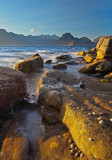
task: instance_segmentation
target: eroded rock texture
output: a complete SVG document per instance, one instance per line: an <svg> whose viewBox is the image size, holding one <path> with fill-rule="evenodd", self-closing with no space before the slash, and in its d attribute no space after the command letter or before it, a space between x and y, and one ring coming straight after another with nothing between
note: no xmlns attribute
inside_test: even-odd
<svg viewBox="0 0 112 160"><path fill-rule="evenodd" d="M112 154L112 101L111 97L112 93L112 87L109 83L103 84L105 83L93 80L92 80L85 78L76 79L76 77L70 74L65 73L57 71L47 71L43 76L41 80L40 81L38 88L39 97L38 101L40 105L45 107L52 115L53 111L53 110L58 112L56 116L58 121L62 122L66 125L70 132L76 144L83 153L87 156L89 160L100 160L98 159L105 160L111 160ZM49 101L52 102L52 100L54 101L49 106ZM85 87L82 87L82 81L83 82L83 86ZM56 96L56 100L53 100L55 98ZM56 92L56 94L52 93ZM50 96L51 94L51 98L50 100ZM59 96L61 98L57 98Z"/></svg>

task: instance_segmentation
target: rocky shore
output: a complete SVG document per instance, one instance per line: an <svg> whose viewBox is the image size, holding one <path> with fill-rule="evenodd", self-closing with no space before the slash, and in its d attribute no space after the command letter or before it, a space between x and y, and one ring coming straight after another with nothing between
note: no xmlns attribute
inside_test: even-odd
<svg viewBox="0 0 112 160"><path fill-rule="evenodd" d="M46 61L45 64L50 66L50 70L43 69L44 63L39 54L37 54L27 59L23 59L15 65L15 70L5 67L0 67L0 140L1 144L0 160L73 160L112 160L112 82L112 41L111 37L101 37L96 47L86 52L84 51L77 54L82 56L75 59L67 55L63 55L56 57L57 62L53 65L51 60ZM84 74L79 78L70 73L66 72L68 65L76 65L83 64L83 68L78 71ZM93 75L99 78L92 78L89 76L82 76L85 74Z"/></svg>

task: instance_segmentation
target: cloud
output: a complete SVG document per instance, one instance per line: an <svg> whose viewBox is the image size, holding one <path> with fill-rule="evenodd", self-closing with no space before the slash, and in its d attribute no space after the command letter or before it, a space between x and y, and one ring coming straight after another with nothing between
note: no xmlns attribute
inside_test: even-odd
<svg viewBox="0 0 112 160"><path fill-rule="evenodd" d="M34 29L29 30L32 32L36 32L38 30Z"/></svg>

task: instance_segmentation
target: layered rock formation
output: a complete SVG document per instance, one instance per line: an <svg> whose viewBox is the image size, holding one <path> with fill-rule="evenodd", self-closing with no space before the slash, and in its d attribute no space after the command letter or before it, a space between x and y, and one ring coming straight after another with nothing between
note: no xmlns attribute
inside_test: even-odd
<svg viewBox="0 0 112 160"><path fill-rule="evenodd" d="M100 38L98 43L97 43L96 47L86 52L79 52L78 55L84 56L85 61L89 63L91 63L87 65L79 70L79 72L88 73L95 73L99 72L104 74L104 75L109 73L112 72L112 37L110 36L108 37L102 37Z"/></svg>
<svg viewBox="0 0 112 160"><path fill-rule="evenodd" d="M38 101L42 107L46 108L50 114L56 112L57 121L61 121L66 125L70 132L75 142L78 147L83 153L83 154L87 156L89 160L100 160L98 159L107 160L111 160L112 154L111 152L112 150L112 108L111 96L112 92L112 86L106 82L105 86L103 82L96 81L84 78L76 79L76 77L70 74L65 73L57 71L47 71L43 76L39 83L38 88L38 92L39 96ZM83 88L81 82L83 80ZM51 120L52 123L52 117Z"/></svg>
<svg viewBox="0 0 112 160"><path fill-rule="evenodd" d="M34 71L38 69L39 68L43 68L43 60L40 56L39 54L36 54L28 58L23 60L23 61L16 64L15 65L15 69L20 71L24 73L29 73Z"/></svg>

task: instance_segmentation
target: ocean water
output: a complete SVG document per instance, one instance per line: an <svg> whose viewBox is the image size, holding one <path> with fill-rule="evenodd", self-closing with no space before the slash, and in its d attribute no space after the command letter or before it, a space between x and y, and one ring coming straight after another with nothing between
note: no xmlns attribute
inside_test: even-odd
<svg viewBox="0 0 112 160"><path fill-rule="evenodd" d="M48 47L50 46L44 47L44 46L39 47L35 46L37 47L0 47L0 66L6 66L12 68L14 68L15 63L17 63L19 59L19 58L23 57L21 58L27 58L37 53L39 53L41 57L42 57L44 61L48 59L52 59L52 60L55 64L55 57L62 54L68 54L72 56L73 58L77 57L77 53L83 50L85 51L90 49L92 47L54 47L52 46Z"/></svg>

